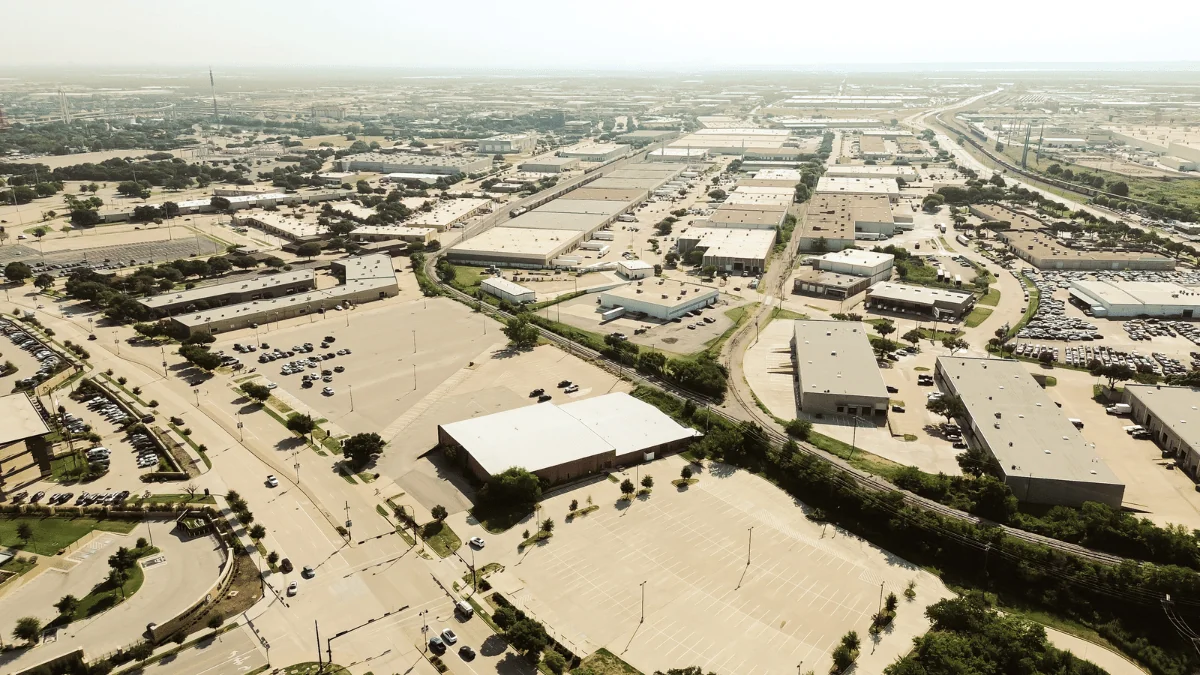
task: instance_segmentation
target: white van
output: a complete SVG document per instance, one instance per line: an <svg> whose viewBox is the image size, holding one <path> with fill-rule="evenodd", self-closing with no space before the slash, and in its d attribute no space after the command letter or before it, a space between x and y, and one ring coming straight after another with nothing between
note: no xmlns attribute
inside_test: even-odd
<svg viewBox="0 0 1200 675"><path fill-rule="evenodd" d="M1078 429L1083 429L1084 425L1083 421L1077 418L1068 418L1068 421L1074 425Z"/></svg>

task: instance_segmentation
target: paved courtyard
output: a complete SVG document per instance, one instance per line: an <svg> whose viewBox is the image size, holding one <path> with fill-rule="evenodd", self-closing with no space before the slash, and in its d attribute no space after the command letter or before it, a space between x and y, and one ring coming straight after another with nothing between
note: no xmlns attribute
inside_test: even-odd
<svg viewBox="0 0 1200 675"><path fill-rule="evenodd" d="M799 664L822 673L830 667L830 651L848 630L857 630L864 643L859 671L875 673L911 647L911 638L925 631L924 607L950 594L935 577L853 535L808 521L800 504L750 474L718 465L687 490L678 490L667 482L677 476L684 460L674 456L640 467L641 474L654 474L657 484L652 495L627 507L614 506L619 486L604 479L547 500L540 517L552 516L559 524L548 543L517 553L512 531L488 543L507 569L490 580L583 654L604 646L644 672L693 665L721 674L793 673ZM881 590L902 596L896 623L876 645L866 634L871 616L879 607ZM600 509L568 523L563 521L570 500L591 497ZM917 599L905 602L902 591L910 580L917 582ZM645 582L644 623L641 583Z"/></svg>

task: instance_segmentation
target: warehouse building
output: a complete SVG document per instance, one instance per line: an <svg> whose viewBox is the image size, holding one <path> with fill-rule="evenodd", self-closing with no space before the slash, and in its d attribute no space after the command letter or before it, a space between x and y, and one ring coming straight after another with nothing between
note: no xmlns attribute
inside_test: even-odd
<svg viewBox="0 0 1200 675"><path fill-rule="evenodd" d="M899 202L899 187L895 179L840 177L824 175L820 178L816 190L817 194L868 196L886 196L891 203Z"/></svg>
<svg viewBox="0 0 1200 675"><path fill-rule="evenodd" d="M602 310L621 308L624 315L653 318L665 322L681 317L689 312L714 305L717 301L719 294L715 288L663 279L648 286L626 285L600 292L599 304Z"/></svg>
<svg viewBox="0 0 1200 675"><path fill-rule="evenodd" d="M1088 500L1120 509L1125 487L1019 361L994 359L938 357L934 377L947 394L960 397L965 407L969 431L975 442L995 458L1007 484L1019 501L1029 503L1078 507Z"/></svg>
<svg viewBox="0 0 1200 675"><path fill-rule="evenodd" d="M41 405L35 404L27 393L14 393L0 396L0 478L0 499L7 499L7 495L42 478L41 466L50 466L50 445L40 440L51 432L40 411Z"/></svg>
<svg viewBox="0 0 1200 675"><path fill-rule="evenodd" d="M493 265L532 269L550 268L552 261L567 252L575 249L585 235L578 230L512 227L494 227L450 247L446 255L452 262L476 265Z"/></svg>
<svg viewBox="0 0 1200 675"><path fill-rule="evenodd" d="M996 233L997 238L1004 242L1013 254L1040 269L1085 271L1090 270L1174 270L1175 259L1157 254L1137 251L1111 251L1078 249L1067 247L1048 235L1035 232L1009 230Z"/></svg>
<svg viewBox="0 0 1200 675"><path fill-rule="evenodd" d="M483 291L508 302L517 305L535 302L536 298L535 291L500 277L487 277L481 281L480 286Z"/></svg>
<svg viewBox="0 0 1200 675"><path fill-rule="evenodd" d="M397 240L409 243L418 243L427 244L435 238L437 230L433 228L423 227L412 227L397 225L361 225L350 233L351 240L358 242L375 242Z"/></svg>
<svg viewBox="0 0 1200 675"><path fill-rule="evenodd" d="M814 269L803 269L795 274L793 278L793 293L823 297L829 297L841 300L851 297L866 290L872 284L869 278Z"/></svg>
<svg viewBox="0 0 1200 675"><path fill-rule="evenodd" d="M907 182L913 182L919 180L919 175L915 167L902 165L834 165L826 168L824 175L834 177L903 180Z"/></svg>
<svg viewBox="0 0 1200 675"><path fill-rule="evenodd" d="M414 173L398 172L386 174L380 178L380 183L406 183L412 181L417 181L426 185L434 185L440 177L440 174L422 173ZM347 175L355 175L353 174L344 174Z"/></svg>
<svg viewBox="0 0 1200 675"><path fill-rule="evenodd" d="M875 312L926 317L942 321L953 321L963 318L975 304L975 296L971 293L897 283L886 281L874 285L867 292L865 307Z"/></svg>
<svg viewBox="0 0 1200 675"><path fill-rule="evenodd" d="M640 148L653 143L669 140L673 138L678 134L674 131L666 130L639 130L617 136L615 140L617 143L626 144L634 148Z"/></svg>
<svg viewBox="0 0 1200 675"><path fill-rule="evenodd" d="M492 157L461 157L434 155L387 154L374 152L351 155L334 161L338 171L360 172L436 174L445 175L470 174L490 170L492 166Z"/></svg>
<svg viewBox="0 0 1200 675"><path fill-rule="evenodd" d="M636 177L604 176L587 184L587 188L598 189L638 189L650 191L656 190L669 181L666 176Z"/></svg>
<svg viewBox="0 0 1200 675"><path fill-rule="evenodd" d="M632 280L643 279L654 275L654 265L641 260L623 260L618 262L616 270L617 274L628 280Z"/></svg>
<svg viewBox="0 0 1200 675"><path fill-rule="evenodd" d="M798 407L804 413L819 418L829 415L844 415L879 424L886 422L890 401L865 324L853 321L823 321L795 320L791 347Z"/></svg>
<svg viewBox="0 0 1200 675"><path fill-rule="evenodd" d="M1127 384L1124 390L1124 401L1132 407L1131 419L1144 427L1159 446L1177 460L1178 464L1195 480L1200 472L1200 388Z"/></svg>
<svg viewBox="0 0 1200 675"><path fill-rule="evenodd" d="M703 249L703 266L713 266L720 272L738 274L745 272L757 275L764 271L776 239L776 232L772 230L736 228L713 228L689 227L678 235L677 246L680 255L685 256L695 249Z"/></svg>
<svg viewBox="0 0 1200 675"><path fill-rule="evenodd" d="M701 162L707 160L709 155L707 150L700 148L684 148L671 147L667 148L661 148L652 150L646 153L646 161L663 162Z"/></svg>
<svg viewBox="0 0 1200 675"><path fill-rule="evenodd" d="M490 212L491 200L478 198L459 198L461 199L440 200L435 202L433 208L427 212L417 210L405 224L416 227L430 227L442 232L480 213Z"/></svg>
<svg viewBox="0 0 1200 675"><path fill-rule="evenodd" d="M479 480L484 481L513 467L520 467L553 484L611 469L620 465L636 464L684 448L700 433L680 425L653 406L623 393L613 393L562 405L534 404L507 411L438 426L439 446L462 448L467 470Z"/></svg>
<svg viewBox="0 0 1200 675"><path fill-rule="evenodd" d="M531 213L552 213L589 215L602 217L604 227L616 221L617 216L632 210L634 206L632 203L613 200L556 199L536 209Z"/></svg>
<svg viewBox="0 0 1200 675"><path fill-rule="evenodd" d="M1186 319L1200 317L1200 290L1171 282L1148 282L1093 280L1070 280L1070 298L1073 303L1090 309L1094 316L1102 318L1129 318L1143 316L1161 318L1171 317Z"/></svg>
<svg viewBox="0 0 1200 675"><path fill-rule="evenodd" d="M801 250L812 251L838 251L855 245L856 239L877 240L893 236L896 226L889 200L881 195L861 195L817 194L812 196L806 206L806 216L800 228L799 245Z"/></svg>
<svg viewBox="0 0 1200 675"><path fill-rule="evenodd" d="M318 239L327 232L326 228L314 221L293 217L287 214L274 212L264 212L231 217L232 226L253 227L293 242L309 241Z"/></svg>
<svg viewBox="0 0 1200 675"><path fill-rule="evenodd" d="M479 140L478 152L492 154L516 154L533 152L536 146L536 138L529 134L503 134Z"/></svg>
<svg viewBox="0 0 1200 675"><path fill-rule="evenodd" d="M570 191L555 201L591 200L621 202L635 206L648 198L648 191L644 189L608 189L586 186Z"/></svg>
<svg viewBox="0 0 1200 675"><path fill-rule="evenodd" d="M871 284L890 279L894 261L894 255L856 249L847 249L841 251L828 253L814 259L816 269L835 273L867 278Z"/></svg>
<svg viewBox="0 0 1200 675"><path fill-rule="evenodd" d="M587 162L605 162L628 155L630 151L630 146L619 144L584 143L558 150L558 155L562 157L575 158Z"/></svg>
<svg viewBox="0 0 1200 675"><path fill-rule="evenodd" d="M246 279L192 288L139 299L139 303L160 317L200 309L239 304L261 299L285 296L316 289L315 272L310 269L257 276Z"/></svg>
<svg viewBox="0 0 1200 675"><path fill-rule="evenodd" d="M551 203L502 223L494 229L542 229L575 231L586 237L615 221L617 214L596 213L560 212L546 209ZM620 203L610 202L599 202L606 204L620 206Z"/></svg>
<svg viewBox="0 0 1200 675"><path fill-rule="evenodd" d="M730 205L723 204L710 214L706 222L710 226L716 228L727 228L769 230L774 231L781 227L787 214L787 209L772 205L767 206L750 204ZM695 221L700 224L705 221Z"/></svg>
<svg viewBox="0 0 1200 675"><path fill-rule="evenodd" d="M300 316L314 312L319 313L347 303L361 303L398 295L398 286L390 255L372 254L331 261L331 272L341 281L340 285L325 289L310 288L289 293L269 295L264 292L256 299L223 305L197 311L188 310L170 318L173 325L184 335L200 332L214 333L253 327L258 324Z"/></svg>
<svg viewBox="0 0 1200 675"><path fill-rule="evenodd" d="M544 156L525 161L518 165L518 170L533 173L559 173L578 168L580 161L578 158L570 157Z"/></svg>

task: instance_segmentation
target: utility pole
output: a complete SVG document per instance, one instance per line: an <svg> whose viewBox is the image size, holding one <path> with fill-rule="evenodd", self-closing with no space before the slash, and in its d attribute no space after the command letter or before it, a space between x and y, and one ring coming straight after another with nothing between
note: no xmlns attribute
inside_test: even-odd
<svg viewBox="0 0 1200 675"><path fill-rule="evenodd" d="M750 526L748 529L748 538L747 561L747 566L749 566L751 561L752 532L755 526Z"/></svg>
<svg viewBox="0 0 1200 675"><path fill-rule="evenodd" d="M640 583L641 591L641 617L638 623L644 623L644 608L645 590L645 586L648 581L644 581Z"/></svg>
<svg viewBox="0 0 1200 675"><path fill-rule="evenodd" d="M320 648L319 625L318 620L314 620L314 624L316 635L317 652L318 658L319 670L323 665L322 657Z"/></svg>
<svg viewBox="0 0 1200 675"><path fill-rule="evenodd" d="M881 613L882 612L883 600L884 586L884 582L881 581L880 588L880 594L879 607L878 611Z"/></svg>

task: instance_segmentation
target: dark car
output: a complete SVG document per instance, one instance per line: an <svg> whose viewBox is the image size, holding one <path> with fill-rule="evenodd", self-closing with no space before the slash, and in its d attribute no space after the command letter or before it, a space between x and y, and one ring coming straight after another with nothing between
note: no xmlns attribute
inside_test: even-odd
<svg viewBox="0 0 1200 675"><path fill-rule="evenodd" d="M543 396L546 391L542 388L538 388L533 390L529 394L530 398Z"/></svg>
<svg viewBox="0 0 1200 675"><path fill-rule="evenodd" d="M887 384L886 389L888 393L898 393L898 388Z"/></svg>
<svg viewBox="0 0 1200 675"><path fill-rule="evenodd" d="M438 654L442 654L446 651L446 647L440 636L436 635L429 639L429 646L431 650Z"/></svg>
<svg viewBox="0 0 1200 675"><path fill-rule="evenodd" d="M467 645L464 645L459 648L459 654L462 659L466 661L470 661L474 659L476 655L475 650L471 647Z"/></svg>
<svg viewBox="0 0 1200 675"><path fill-rule="evenodd" d="M281 571L286 574L292 572L294 568L293 565L288 558L283 558L280 562L279 566Z"/></svg>
<svg viewBox="0 0 1200 675"><path fill-rule="evenodd" d="M304 578L309 579L315 577L315 570L310 566L305 566L302 570L301 574Z"/></svg>
<svg viewBox="0 0 1200 675"><path fill-rule="evenodd" d="M541 403L549 401L553 398L552 397L551 395L544 394L539 396L538 397L538 403Z"/></svg>
<svg viewBox="0 0 1200 675"><path fill-rule="evenodd" d="M569 386L573 383L569 380L563 380L558 383L557 387L560 388L564 388Z"/></svg>

